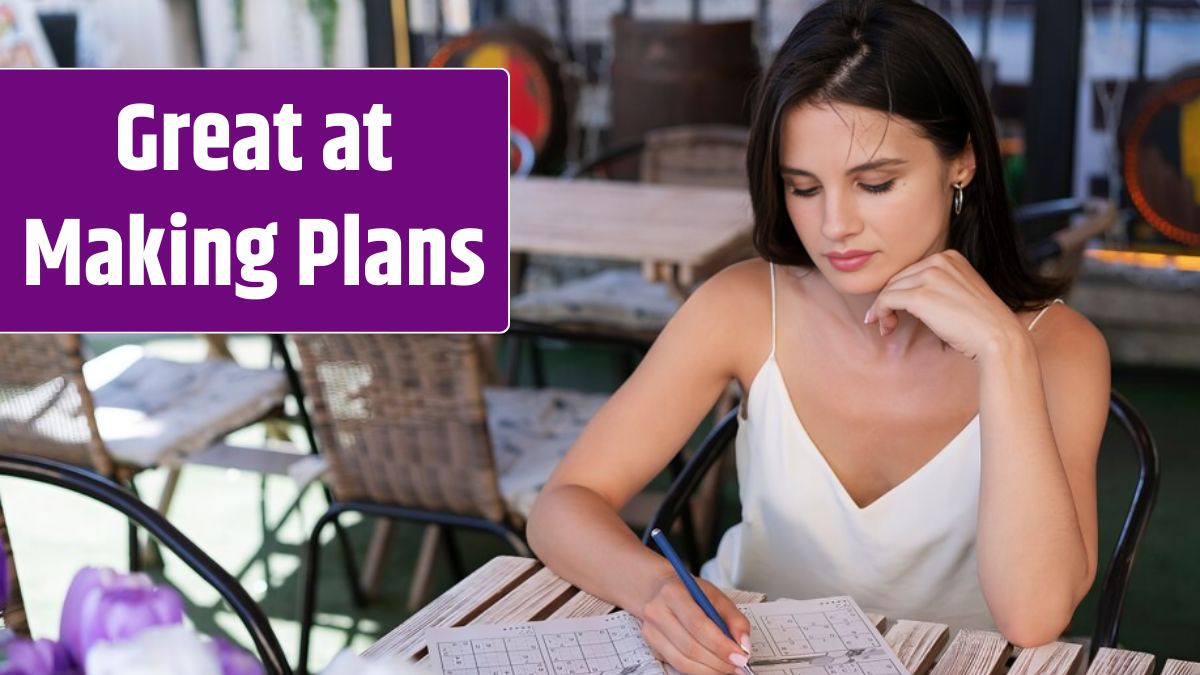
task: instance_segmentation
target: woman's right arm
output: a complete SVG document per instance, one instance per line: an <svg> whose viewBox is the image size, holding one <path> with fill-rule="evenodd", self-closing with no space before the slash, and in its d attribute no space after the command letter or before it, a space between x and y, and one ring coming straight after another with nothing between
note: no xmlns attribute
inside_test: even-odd
<svg viewBox="0 0 1200 675"><path fill-rule="evenodd" d="M756 314L767 306L766 269L762 262L741 263L720 273L693 294L666 327L636 371L594 417L545 485L530 515L527 530L530 546L553 571L583 590L618 605L643 620L643 631L650 645L680 671L697 675L732 672L745 661L740 646L726 638L696 605L665 559L645 547L618 515L622 507L660 473L693 432L737 371L738 359L758 357L756 341L765 346L769 340L746 326L764 323ZM737 638L749 635L749 624L729 599L705 581L700 583Z"/></svg>

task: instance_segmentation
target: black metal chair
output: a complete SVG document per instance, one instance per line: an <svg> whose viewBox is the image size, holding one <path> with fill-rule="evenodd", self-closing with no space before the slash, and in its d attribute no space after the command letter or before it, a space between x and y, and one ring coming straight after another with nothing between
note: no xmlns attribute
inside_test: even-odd
<svg viewBox="0 0 1200 675"><path fill-rule="evenodd" d="M1132 405L1119 392L1113 391L1110 398L1110 414L1128 435L1138 458L1139 470L1130 505L1106 571L1100 583L1097 621L1091 640L1089 659L1093 659L1101 647L1116 648L1120 622L1136 552L1143 537L1156 499L1159 483L1159 462L1157 449L1149 429ZM732 446L738 430L738 409L733 409L713 428L672 485L667 496L645 530L642 539L651 548L650 532L657 527L669 533L669 526L685 511L690 497L708 470L718 462L726 449ZM692 557L692 572L699 572L698 557Z"/></svg>
<svg viewBox="0 0 1200 675"><path fill-rule="evenodd" d="M93 472L52 460L17 454L0 454L0 475L21 478L62 488L93 499L115 509L156 538L160 543L173 552L190 568L216 589L248 630L266 672L275 675L292 675L292 671L265 614L239 583L210 557L162 516L126 488Z"/></svg>

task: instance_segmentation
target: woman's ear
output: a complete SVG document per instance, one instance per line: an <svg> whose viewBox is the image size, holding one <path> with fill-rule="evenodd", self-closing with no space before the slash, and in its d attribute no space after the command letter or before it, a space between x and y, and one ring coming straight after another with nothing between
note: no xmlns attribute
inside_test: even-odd
<svg viewBox="0 0 1200 675"><path fill-rule="evenodd" d="M975 153L971 139L969 136L965 147L953 161L951 168L951 176L954 184L960 184L965 187L970 184L974 177L976 169L976 158Z"/></svg>

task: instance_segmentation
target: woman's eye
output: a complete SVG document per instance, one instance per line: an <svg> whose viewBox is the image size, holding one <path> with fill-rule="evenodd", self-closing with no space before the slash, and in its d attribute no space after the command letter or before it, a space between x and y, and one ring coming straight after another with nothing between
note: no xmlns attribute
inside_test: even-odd
<svg viewBox="0 0 1200 675"><path fill-rule="evenodd" d="M801 197L812 197L820 190L816 187L807 189L801 189L796 187L792 187L788 189L793 195Z"/></svg>
<svg viewBox="0 0 1200 675"><path fill-rule="evenodd" d="M888 191L894 186L895 181L894 179L878 184L860 184L863 189L872 193L883 193Z"/></svg>

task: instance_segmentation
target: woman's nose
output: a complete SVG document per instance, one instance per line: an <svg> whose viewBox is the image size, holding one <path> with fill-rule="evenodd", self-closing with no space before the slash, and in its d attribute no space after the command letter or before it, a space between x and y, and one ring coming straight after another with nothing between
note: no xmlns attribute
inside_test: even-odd
<svg viewBox="0 0 1200 675"><path fill-rule="evenodd" d="M833 193L827 192L824 208L822 232L826 238L833 240L840 240L857 233L863 229L855 209L852 197L844 192Z"/></svg>

